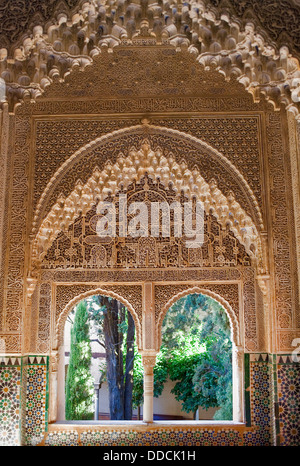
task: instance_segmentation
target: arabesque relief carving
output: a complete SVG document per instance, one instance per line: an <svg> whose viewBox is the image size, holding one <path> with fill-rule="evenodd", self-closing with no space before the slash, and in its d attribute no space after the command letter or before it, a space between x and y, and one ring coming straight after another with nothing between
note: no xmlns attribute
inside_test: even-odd
<svg viewBox="0 0 300 466"><path fill-rule="evenodd" d="M146 123L146 119L144 124L120 129L104 135L89 142L66 159L52 175L38 200L33 221L32 235L36 235L37 228L59 198L68 197L74 189L78 181L78 174L80 173L80 184L86 185L96 167L101 171L105 169L105 164L108 159L114 167L120 157L120 146L123 158L132 151L137 151L142 145L146 138L153 150L163 153L164 158L172 158L177 165L185 165L190 172L199 171L208 185L212 179L216 180L219 189L229 198L234 193L235 199L242 208L249 213L259 230L264 230L264 221L259 203L250 185L252 171L246 178L235 165L225 155L191 134L169 128ZM261 170L259 162L255 161L256 173Z"/></svg>
<svg viewBox="0 0 300 466"><path fill-rule="evenodd" d="M170 192L174 199L182 193L188 198L195 196L201 201L206 212L212 211L223 227L231 230L245 247L247 254L254 257L260 255L261 247L257 230L250 217L248 217L235 200L232 192L227 199L218 188L214 180L207 184L196 169L190 171L184 161L180 164L176 163L171 156L167 159L159 150L153 151L146 140L139 150L132 148L127 157L121 153L115 164L107 163L105 169L101 172L97 167L86 185L77 182L74 191L66 199L61 197L53 207L41 226L33 247L33 254L38 260L42 259L59 232L62 228L66 231L78 216L80 212L84 215L90 210L90 206L102 201L110 194L114 197L122 184L123 189L127 190L129 183L135 179L138 183L146 173L153 179L159 178L161 185L157 187L163 191L163 185L171 186ZM82 259L91 266L95 265L104 267L108 264L113 266L118 264L117 251L111 252L107 258L108 252L104 250L104 243L100 249L99 241L95 239L94 250L94 258ZM194 259L195 263L205 265L207 261L201 257L201 252L199 257ZM180 267L180 260L174 243L174 252L177 257L175 264ZM147 189L144 183L144 192L152 193L151 187L147 181ZM143 259L131 259L133 264L140 265ZM230 258L230 262L224 262L229 265L232 260L235 265L239 261ZM57 243L56 255L59 259L59 243ZM162 250L155 254L163 258ZM50 267L55 266L52 258L49 263ZM222 246L220 245L219 257L222 257ZM157 260L147 258L150 263ZM95 228L90 226L95 235ZM72 249L68 249L72 257ZM169 265L161 263L161 267ZM66 241L65 237L59 241ZM150 250L152 247L148 239ZM67 260L66 256L60 259ZM134 253L135 245L131 252ZM78 253L74 251L75 257Z"/></svg>
<svg viewBox="0 0 300 466"><path fill-rule="evenodd" d="M216 10L207 2L187 2L183 4L179 1L172 6L168 3L134 2L119 3L90 1L84 3L78 13L74 15L71 21L62 13L58 20L43 30L43 24L34 26L31 35L26 37L20 47L15 49L13 59L10 59L6 49L2 48L0 60L3 79L7 87L7 98L12 109L19 100L36 100L52 82L63 80L73 69L85 69L98 56L107 52L111 52L120 45L133 46L153 46L162 44L173 47L177 50L188 50L204 69L217 68L227 79L234 75L253 96L255 100L259 100L261 91L278 108L282 103L297 116L299 112L299 61L292 56L287 46L278 48L258 30L257 25L252 20L243 25L227 10Z"/></svg>
<svg viewBox="0 0 300 466"><path fill-rule="evenodd" d="M202 1L198 12L193 3L178 6L176 15L167 5L146 4L144 9L132 2L120 5L116 17L124 11L128 13L123 24L111 19L113 4L90 1L71 21L63 15L43 31L39 25L10 60L3 49L0 62L7 93L2 130L9 143L0 146L3 162L8 160L7 185L0 194L5 213L1 220L5 237L2 245L1 268L4 283L0 296L3 307L1 326L7 348L13 352L20 351L22 327L27 315L39 315L40 319L34 330L31 345L42 353L48 352L51 327L50 312L54 312L53 294L57 286L64 287L62 303L68 298L67 287L79 283L78 293L84 292L83 288L105 283L109 287L118 282L160 282L195 281L216 288L218 279L225 295L226 289L240 290L239 304L244 320L245 346L249 352L258 350L257 314L265 326L272 325L266 321L275 308L276 348L287 352L299 329L297 272L293 254L295 249L294 230L298 228L297 211L289 208L294 201L289 189L293 172L293 186L297 186L294 165L290 166L288 134L293 141L293 130L288 131L285 108L298 116L299 64L285 47L279 49L257 30L257 24L236 23L232 13L226 15ZM173 191L191 198L197 194L205 204L207 241L201 251L185 251L178 240L166 244L146 237L133 244L100 244L95 241L92 218L99 200L118 195L120 189L136 191L136 196L145 196L141 187L147 173L149 186L166 197ZM129 171L135 162L140 166L136 177ZM293 161L297 156L297 144L293 143ZM131 72L124 73L126 62ZM169 19L159 25L169 12ZM101 69L103 80L98 79Z"/></svg>
<svg viewBox="0 0 300 466"><path fill-rule="evenodd" d="M48 269L89 268L132 268L141 267L146 268L208 267L228 267L247 266L251 265L251 259L244 248L235 237L229 228L223 228L212 214L204 214L204 243L201 248L187 248L186 243L186 238L174 236L174 212L170 211L172 215L170 227L171 237L160 236L156 238L150 236L150 227L147 236L136 239L129 236L122 238L118 236L101 238L97 233L97 223L104 216L97 213L96 203L93 208L86 212L82 212L79 217L67 230L60 233L53 242L42 262L42 268ZM170 205L179 197L182 206L190 198L183 194L179 196L174 188L165 188L163 184L146 175L138 181L128 185L127 189L116 194L115 209L119 220L119 196L126 194L128 203L128 210L133 202L142 202L146 205L155 202L159 203L164 202ZM149 208L148 226L151 226L151 212Z"/></svg>

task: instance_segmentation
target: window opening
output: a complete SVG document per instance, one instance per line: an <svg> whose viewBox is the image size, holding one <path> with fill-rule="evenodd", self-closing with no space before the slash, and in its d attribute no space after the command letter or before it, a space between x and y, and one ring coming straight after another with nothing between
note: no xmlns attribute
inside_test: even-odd
<svg viewBox="0 0 300 466"><path fill-rule="evenodd" d="M161 420L240 420L240 415L233 414L233 399L238 400L233 393L233 377L231 329L229 319L225 310L215 299L200 293L193 293L178 299L167 312L162 325L162 344L156 358L153 392L154 421ZM65 402L64 411L66 420L143 420L144 386L144 370L141 357L137 348L134 321L130 313L122 303L113 298L107 296L93 295L79 302L71 312L66 320L64 349L65 357Z"/></svg>
<svg viewBox="0 0 300 466"><path fill-rule="evenodd" d="M135 326L134 321L130 313L122 303L111 297L96 295L80 301L71 312L68 317L65 328L65 420L131 420L139 417L140 410L134 401L134 380L133 375L134 361L137 354L137 346L135 340Z"/></svg>
<svg viewBox="0 0 300 466"><path fill-rule="evenodd" d="M232 348L230 324L228 317L223 307L214 299L202 294L190 294L177 300L168 311L162 325L162 343L154 370L154 420L164 419L189 420L232 420Z"/></svg>

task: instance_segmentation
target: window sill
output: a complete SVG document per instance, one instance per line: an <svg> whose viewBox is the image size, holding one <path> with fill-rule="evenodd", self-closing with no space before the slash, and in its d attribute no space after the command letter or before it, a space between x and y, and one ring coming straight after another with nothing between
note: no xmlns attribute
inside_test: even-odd
<svg viewBox="0 0 300 466"><path fill-rule="evenodd" d="M47 438L53 437L56 443L58 438L65 439L67 445L69 437L71 443L80 445L93 443L93 435L99 442L99 433L103 438L103 446L124 445L126 441L131 442L134 437L143 439L146 434L148 443L151 436L153 436L153 441L156 445L160 438L164 438L163 442L167 441L174 442L174 436L179 435L180 439L184 439L189 442L194 441L198 444L200 441L201 431L204 436L216 434L219 438L227 438L232 437L233 432L237 434L234 439L238 442L241 442L245 432L254 429L246 426L243 422L206 420L196 421L184 421L180 420L176 421L155 421L148 423L141 421L118 421L103 420L99 421L59 421L49 424L48 428L40 445L45 445L47 442Z"/></svg>
<svg viewBox="0 0 300 466"><path fill-rule="evenodd" d="M106 420L94 421L90 420L84 421L78 421L57 421L49 424L49 428L58 430L65 429L69 430L73 428L94 428L105 427L130 427L137 426L135 427L151 426L159 428L160 427L174 427L178 426L197 427L218 427L222 428L227 427L241 427L245 426L245 422L210 420L189 420L185 421L179 420L178 421L174 420L156 420L150 423L135 420L131 421L117 420Z"/></svg>

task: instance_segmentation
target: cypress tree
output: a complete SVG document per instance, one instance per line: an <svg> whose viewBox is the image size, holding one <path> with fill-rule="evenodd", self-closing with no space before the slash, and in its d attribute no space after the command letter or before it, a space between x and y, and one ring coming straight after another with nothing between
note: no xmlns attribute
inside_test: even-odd
<svg viewBox="0 0 300 466"><path fill-rule="evenodd" d="M93 419L93 414L94 408L93 404L94 396L94 380L90 373L91 355L91 347L90 343L87 306L85 301L81 301L76 308L74 322L71 329L71 337L70 356L66 382L66 403L65 412L67 420L84 420Z"/></svg>

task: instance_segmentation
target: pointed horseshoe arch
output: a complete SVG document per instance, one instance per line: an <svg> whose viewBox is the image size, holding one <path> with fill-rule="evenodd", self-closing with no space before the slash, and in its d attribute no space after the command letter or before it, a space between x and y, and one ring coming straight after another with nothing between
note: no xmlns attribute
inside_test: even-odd
<svg viewBox="0 0 300 466"><path fill-rule="evenodd" d="M109 290L95 287L97 288L80 294L74 297L65 307L61 313L57 321L55 332L55 344L58 348L62 345L64 336L64 329L66 320L68 315L73 308L77 304L82 300L91 296L98 295L110 297L122 303L132 315L135 324L137 341L138 348L141 348L141 325L138 317L132 305L126 299L114 292Z"/></svg>
<svg viewBox="0 0 300 466"><path fill-rule="evenodd" d="M219 295L205 288L201 288L201 286L194 286L196 287L191 287L173 296L162 308L160 312L158 317L156 326L157 344L158 349L161 345L162 336L161 332L163 320L171 306L180 299L188 295L195 294L200 294L205 295L213 299L219 303L223 308L226 313L229 320L231 331L231 336L232 342L236 347L240 347L242 343L241 340L241 333L239 327L239 323L237 319L236 315L229 303L225 299Z"/></svg>

